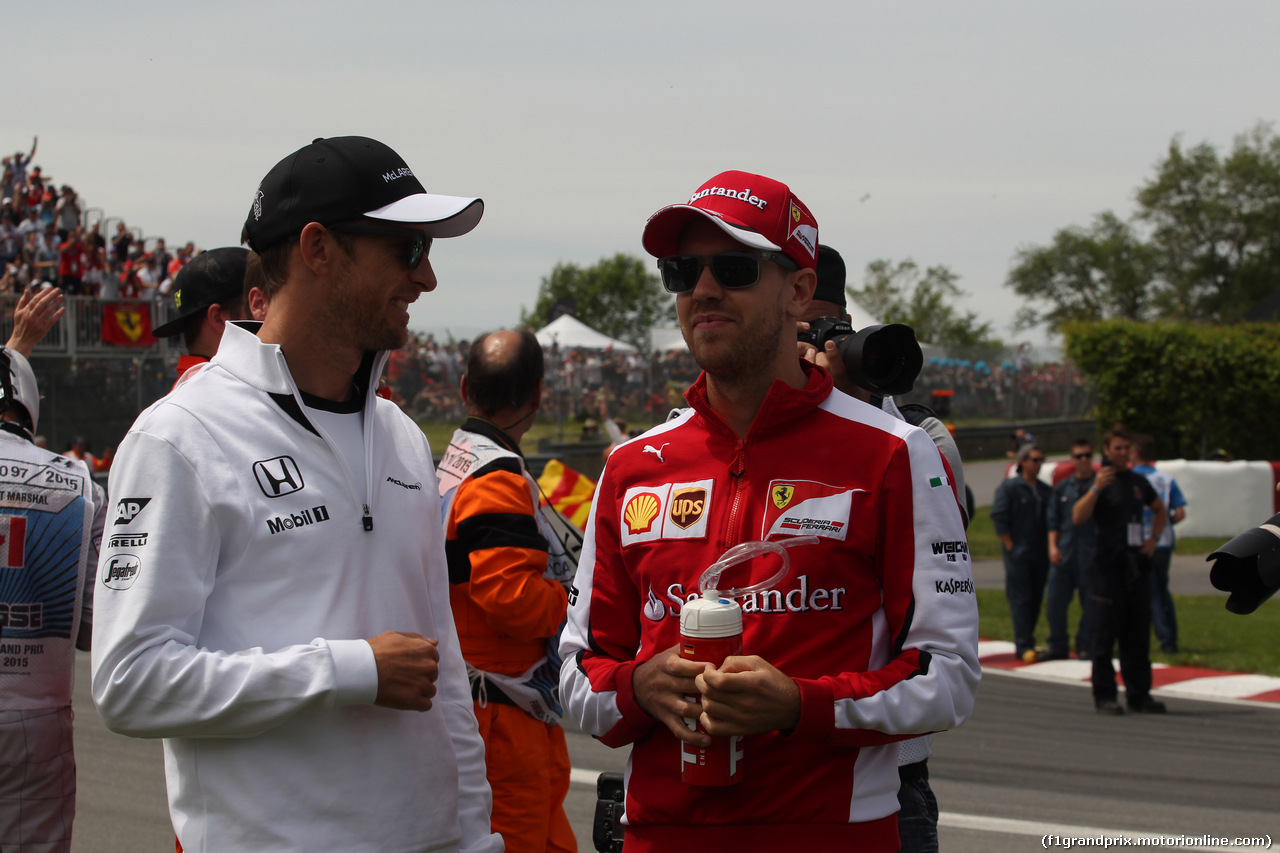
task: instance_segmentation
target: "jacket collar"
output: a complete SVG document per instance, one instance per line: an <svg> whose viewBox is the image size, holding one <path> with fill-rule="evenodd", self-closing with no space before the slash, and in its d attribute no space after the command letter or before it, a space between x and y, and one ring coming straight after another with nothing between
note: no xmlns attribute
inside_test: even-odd
<svg viewBox="0 0 1280 853"><path fill-rule="evenodd" d="M827 399L833 388L832 378L823 368L801 359L801 366L807 376L804 388L794 388L782 380L773 380L748 430L747 437L753 437L794 420L816 409ZM706 375L705 370L685 393L686 400L707 421L721 430L736 435L731 428L710 405L707 399Z"/></svg>
<svg viewBox="0 0 1280 853"><path fill-rule="evenodd" d="M227 325L212 363L221 367L246 384L267 394L289 415L313 433L317 432L303 414L300 394L293 380L279 345L262 343L256 336L262 323L252 321L235 321ZM370 399L376 396L377 379L381 374L390 355L390 351L366 352L354 380L364 395L366 409L374 403Z"/></svg>
<svg viewBox="0 0 1280 853"><path fill-rule="evenodd" d="M460 429L464 431L480 435L492 441L507 450L519 455L523 460L523 455L518 444L507 433L491 422L482 418L469 416Z"/></svg>

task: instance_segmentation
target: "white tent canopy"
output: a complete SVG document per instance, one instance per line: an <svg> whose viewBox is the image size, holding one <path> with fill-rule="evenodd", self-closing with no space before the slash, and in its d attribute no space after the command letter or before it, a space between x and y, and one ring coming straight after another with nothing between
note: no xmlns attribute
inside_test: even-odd
<svg viewBox="0 0 1280 853"><path fill-rule="evenodd" d="M570 315L564 314L534 334L543 348L555 345L562 349L594 349L601 350L610 348L628 353L634 349L631 345L612 338L591 328Z"/></svg>

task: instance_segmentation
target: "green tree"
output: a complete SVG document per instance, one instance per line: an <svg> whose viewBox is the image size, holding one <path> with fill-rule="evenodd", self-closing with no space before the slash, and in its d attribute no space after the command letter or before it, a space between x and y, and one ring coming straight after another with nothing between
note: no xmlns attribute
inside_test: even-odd
<svg viewBox="0 0 1280 853"><path fill-rule="evenodd" d="M1006 283L1021 296L1049 306L1042 309L1029 304L1020 309L1016 322L1017 328L1028 328L1044 323L1057 333L1066 323L1120 318L1138 321L1154 315L1155 252L1152 247L1142 242L1132 227L1108 211L1097 216L1091 228L1070 227L1056 232L1051 246L1020 249Z"/></svg>
<svg viewBox="0 0 1280 853"><path fill-rule="evenodd" d="M1054 332L1073 321L1114 319L1169 319L1202 322L1233 322L1275 289L1280 279L1280 141L1269 126L1262 124L1236 138L1230 154L1224 158L1207 142L1186 150L1176 137L1152 177L1136 191L1136 214L1126 223L1109 211L1098 215L1090 228L1070 227L1057 232L1049 246L1020 248L1005 284L1030 302L1018 314L1021 328L1046 322Z"/></svg>
<svg viewBox="0 0 1280 853"><path fill-rule="evenodd" d="M542 277L536 302L532 311L521 310L521 323L537 330L548 322L557 304L572 304L575 318L602 333L647 350L649 332L655 325L674 325L676 318L673 297L664 290L656 274L650 272L652 265L636 257L620 253L584 268L572 263L557 263L549 275Z"/></svg>
<svg viewBox="0 0 1280 853"><path fill-rule="evenodd" d="M873 316L885 323L902 323L912 327L919 341L946 348L952 354L980 358L993 356L1004 349L1004 343L993 336L990 322L979 322L975 311L961 312L954 303L968 295L958 286L959 276L943 264L922 270L911 258L897 263L881 259L867 264L863 288L847 288L850 296Z"/></svg>
<svg viewBox="0 0 1280 853"><path fill-rule="evenodd" d="M1252 132L1236 137L1231 154L1223 159L1207 142L1185 152L1176 138L1153 178L1137 191L1138 218L1153 228L1149 242L1155 250L1163 285L1159 297L1161 316L1197 321L1220 322L1233 320L1272 291L1280 280L1280 141L1267 125L1258 125Z"/></svg>

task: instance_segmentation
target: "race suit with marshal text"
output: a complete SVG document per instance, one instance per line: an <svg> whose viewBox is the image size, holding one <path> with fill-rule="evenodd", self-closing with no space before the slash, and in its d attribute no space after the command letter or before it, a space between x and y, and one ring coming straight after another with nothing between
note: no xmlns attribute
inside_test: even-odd
<svg viewBox="0 0 1280 853"><path fill-rule="evenodd" d="M704 374L685 395L693 408L614 451L599 482L563 641L562 697L567 714L609 746L633 745L626 778L627 853L678 849L753 851L788 849L896 850L897 741L909 736L952 728L969 715L978 682L976 602L962 521L941 457L926 433L835 390L826 372L806 364L807 386L799 390L774 381L745 438L739 438L707 404ZM758 654L795 680L801 695L801 720L794 731L766 733L742 739L744 782L734 787L702 788L682 785L680 741L636 704L631 678L637 665L678 642L680 607L696 595L699 575L733 544L813 534L821 543L791 549L792 572L774 591L749 595L744 601L744 654ZM748 583L726 575L725 586Z"/></svg>

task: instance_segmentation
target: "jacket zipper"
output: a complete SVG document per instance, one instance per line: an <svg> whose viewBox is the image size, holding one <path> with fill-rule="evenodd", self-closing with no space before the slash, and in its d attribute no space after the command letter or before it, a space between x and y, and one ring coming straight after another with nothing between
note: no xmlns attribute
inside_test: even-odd
<svg viewBox="0 0 1280 853"><path fill-rule="evenodd" d="M746 469L745 460L745 440L739 438L734 460L729 469L729 473L733 482L733 492L730 509L723 536L722 548L726 549L738 543L737 521L742 498L746 490L745 473Z"/></svg>

